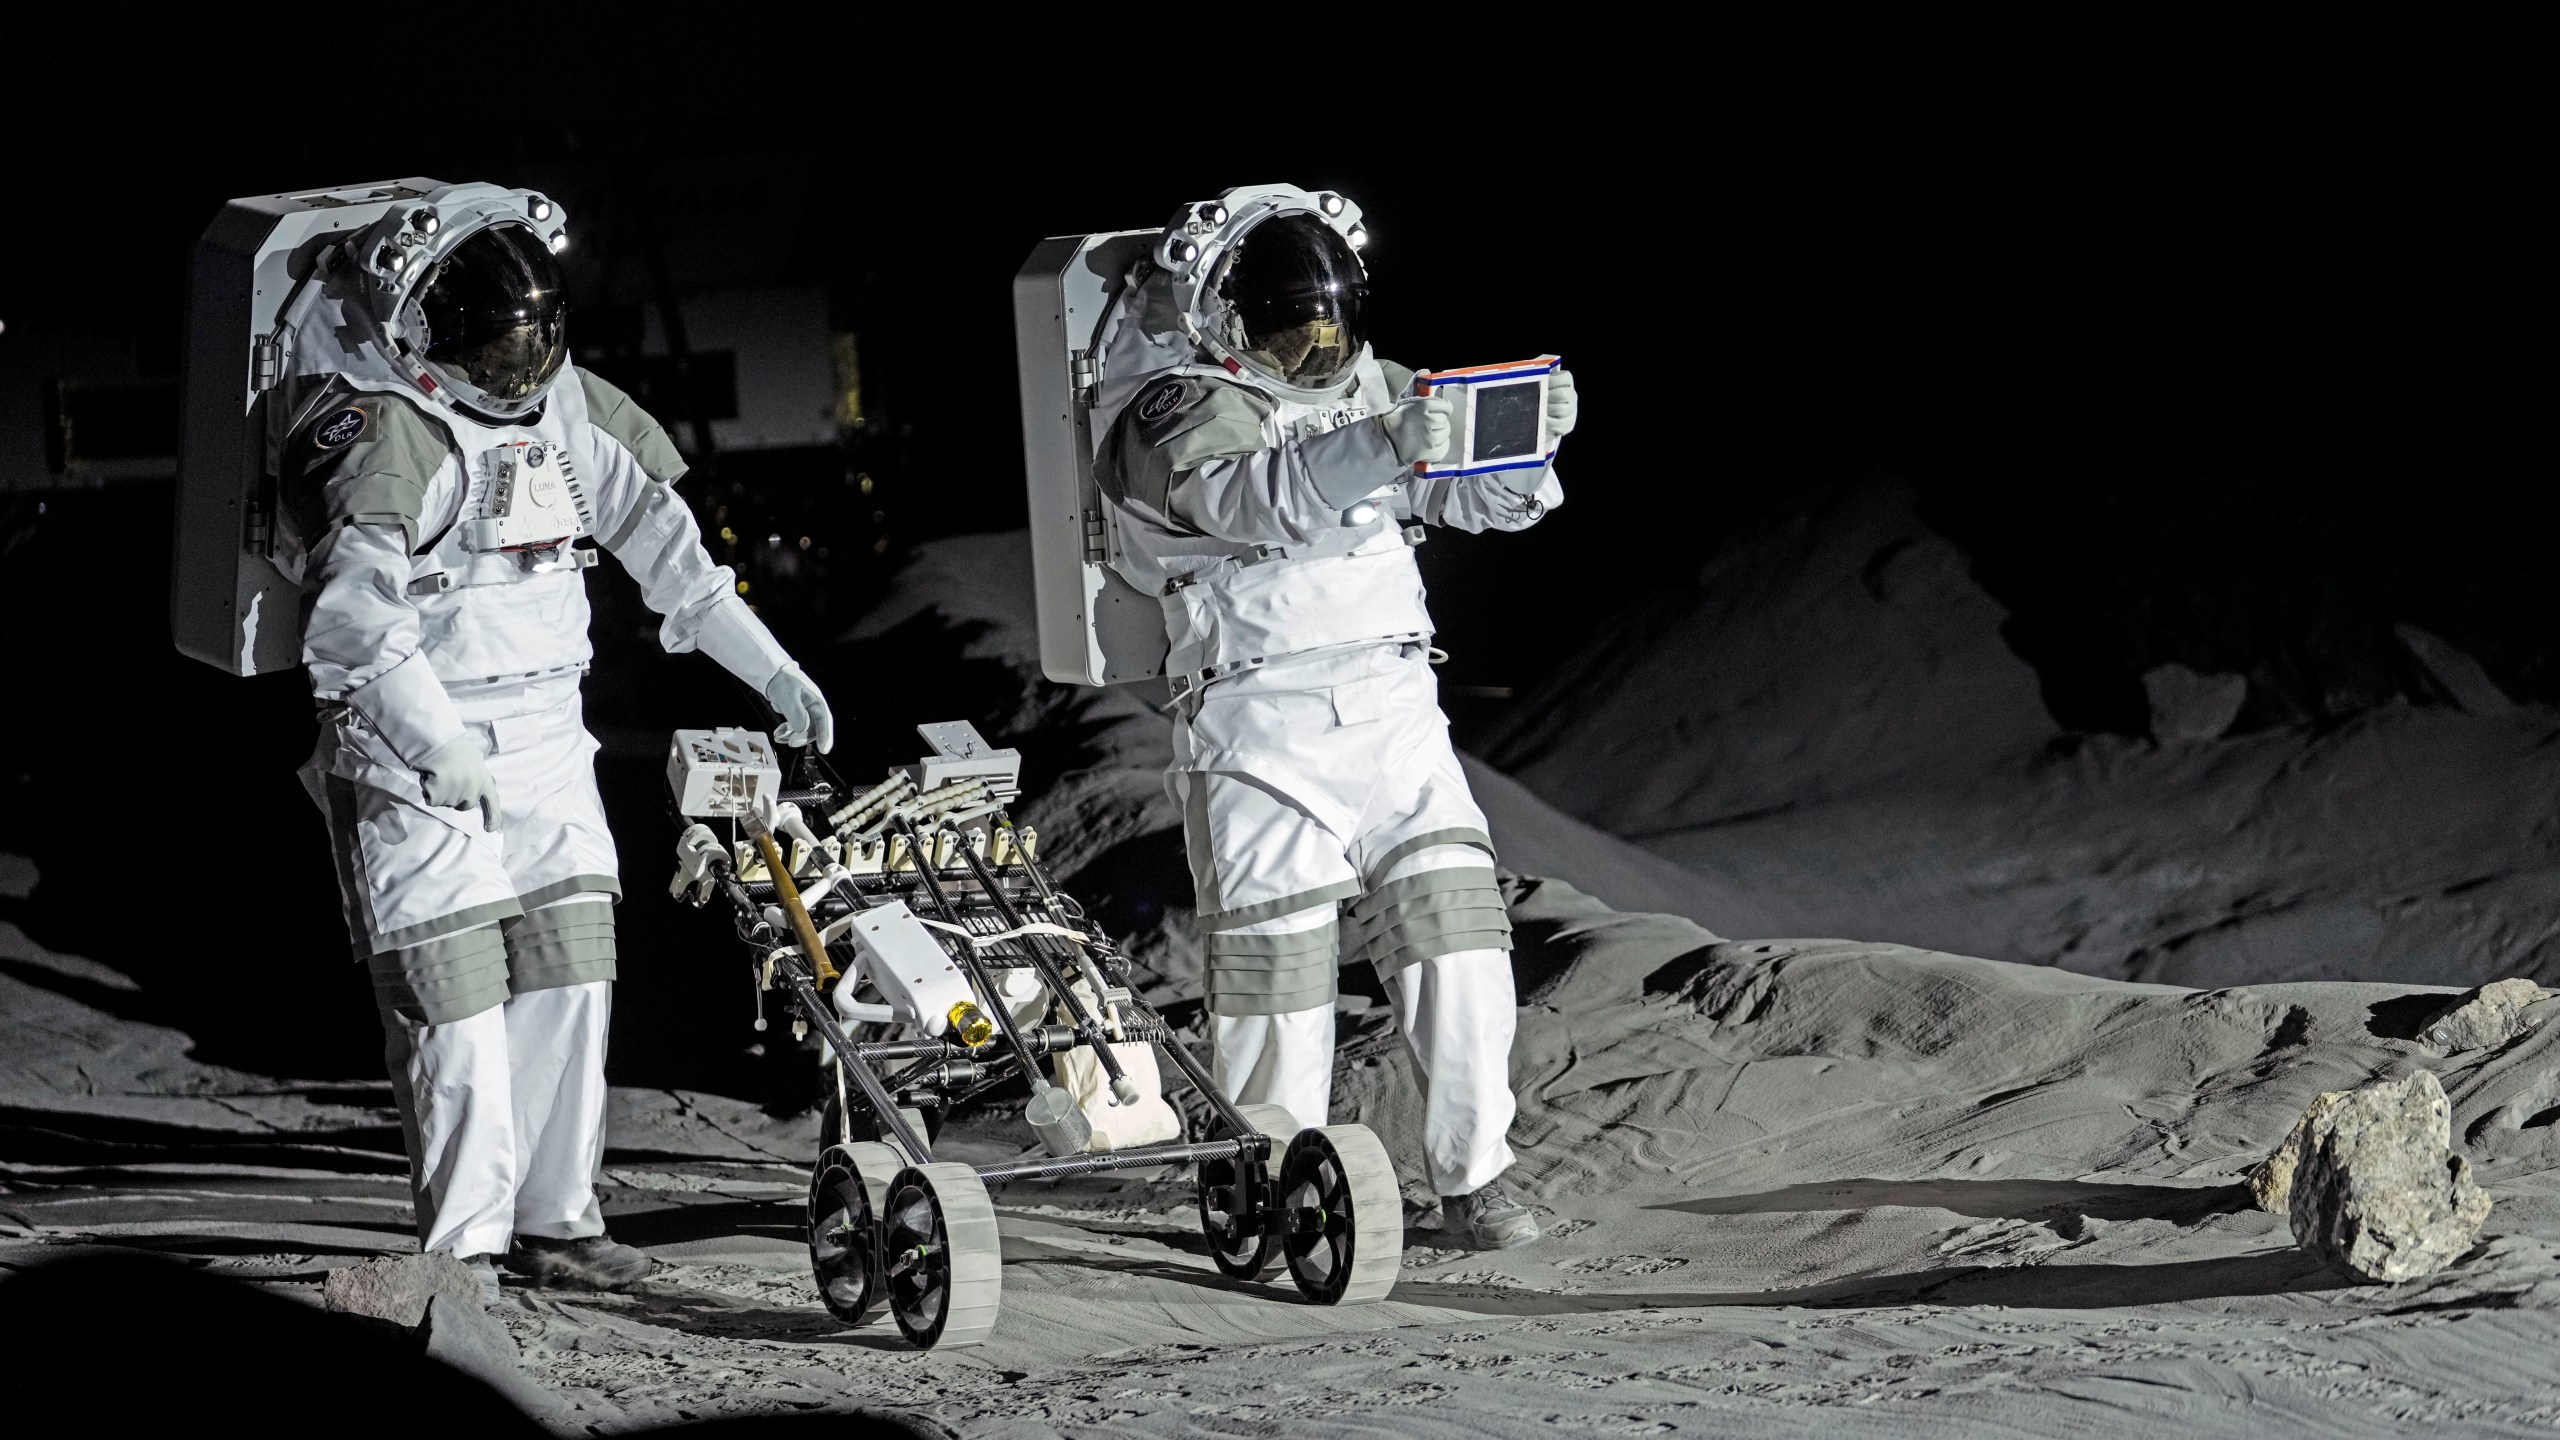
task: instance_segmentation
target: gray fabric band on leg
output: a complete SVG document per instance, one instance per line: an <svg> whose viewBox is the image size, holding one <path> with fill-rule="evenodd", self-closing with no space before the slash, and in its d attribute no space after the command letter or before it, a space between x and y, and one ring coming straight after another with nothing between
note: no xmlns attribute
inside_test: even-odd
<svg viewBox="0 0 2560 1440"><path fill-rule="evenodd" d="M1482 850L1489 857L1496 855L1491 839L1481 831L1467 828L1449 828L1427 832L1411 837L1385 852L1369 867L1368 876L1373 885L1398 862L1422 850L1441 845L1463 845Z"/></svg>
<svg viewBox="0 0 2560 1440"><path fill-rule="evenodd" d="M1344 880L1313 889L1227 910L1199 913L1196 923L1205 931L1215 927L1237 927L1275 919L1288 914L1358 895L1362 887L1357 880Z"/></svg>
<svg viewBox="0 0 2560 1440"><path fill-rule="evenodd" d="M505 963L513 994L616 979L617 948L613 905L596 900L549 905L503 923Z"/></svg>
<svg viewBox="0 0 2560 1440"><path fill-rule="evenodd" d="M1202 937L1207 973L1208 1007L1212 1013L1231 1017L1289 1013L1329 1006L1337 995L1336 975L1339 951L1339 924L1327 923L1311 929L1279 934L1206 933Z"/></svg>
<svg viewBox="0 0 2560 1440"><path fill-rule="evenodd" d="M378 1007L421 1024L445 1024L464 1019L503 1003L509 996L508 954L499 928L491 924L367 957Z"/></svg>
<svg viewBox="0 0 2560 1440"><path fill-rule="evenodd" d="M611 896L617 901L624 897L617 877L612 875L578 874L517 895L517 903L527 913L566 897L584 892L596 892Z"/></svg>
<svg viewBox="0 0 2560 1440"><path fill-rule="evenodd" d="M1417 962L1465 950L1512 948L1510 922L1492 869L1450 868L1422 872L1384 883L1349 905L1353 942L1383 978Z"/></svg>

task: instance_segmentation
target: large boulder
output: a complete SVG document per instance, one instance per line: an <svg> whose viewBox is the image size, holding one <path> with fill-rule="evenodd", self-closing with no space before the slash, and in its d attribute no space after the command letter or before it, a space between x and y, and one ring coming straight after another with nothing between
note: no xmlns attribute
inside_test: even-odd
<svg viewBox="0 0 2560 1440"><path fill-rule="evenodd" d="M2451 1153L2451 1107L2436 1075L2421 1069L2398 1081L2378 1082L2333 1099L2324 1095L2305 1118L2288 1197L2292 1231L2301 1247L2370 1280L2394 1284L2441 1271L2472 1246L2492 1206L2464 1159Z"/></svg>
<svg viewBox="0 0 2560 1440"><path fill-rule="evenodd" d="M2419 1041L2447 1054L2499 1045L2533 1027L2539 1017L2527 1018L2526 1009L2544 998L2543 989L2530 979L2512 978L2492 982L2471 991L2439 1013L2417 1034Z"/></svg>

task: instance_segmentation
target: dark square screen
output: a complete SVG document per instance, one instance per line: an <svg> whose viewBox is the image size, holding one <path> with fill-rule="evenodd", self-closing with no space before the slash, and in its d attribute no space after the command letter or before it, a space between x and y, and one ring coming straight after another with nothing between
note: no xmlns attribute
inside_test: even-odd
<svg viewBox="0 0 2560 1440"><path fill-rule="evenodd" d="M1545 385L1542 377L1526 381L1476 387L1473 458L1476 462L1533 455L1536 450Z"/></svg>

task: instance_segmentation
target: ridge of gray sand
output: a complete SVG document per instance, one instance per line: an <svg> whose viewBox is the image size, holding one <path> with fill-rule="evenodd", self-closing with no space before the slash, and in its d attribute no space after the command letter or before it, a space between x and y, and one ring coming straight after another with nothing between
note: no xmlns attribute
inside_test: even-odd
<svg viewBox="0 0 2560 1440"><path fill-rule="evenodd" d="M2002 608L1971 578L1969 559L1917 517L1907 486L1872 480L1815 496L1706 558L1692 578L1594 627L1582 663L1511 707L1480 753L1550 803L1673 864L1712 909L1672 906L1728 933L1884 935L1944 950L2206 987L2300 978L2474 984L2514 975L2560 979L2560 831L2547 822L2560 779L2560 712L2505 702L2482 677L2455 688L2463 706L2383 706L2328 729L2276 728L2214 740L2062 735L2043 706L2036 673L2007 646ZM2478 670L2443 642L2408 631L2414 667Z"/></svg>

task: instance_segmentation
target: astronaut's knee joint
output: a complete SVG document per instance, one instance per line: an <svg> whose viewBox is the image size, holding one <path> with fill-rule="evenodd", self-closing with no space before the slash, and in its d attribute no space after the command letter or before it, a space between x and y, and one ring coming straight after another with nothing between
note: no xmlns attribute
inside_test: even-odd
<svg viewBox="0 0 2560 1440"><path fill-rule="evenodd" d="M449 1024L502 1004L509 996L509 954L499 926L491 923L372 955L367 960L379 1008L388 1014L395 1014L417 1024Z"/></svg>
<svg viewBox="0 0 2560 1440"><path fill-rule="evenodd" d="M617 948L614 913L612 903L599 899L549 905L503 922L505 963L509 984L514 993L616 979Z"/></svg>
<svg viewBox="0 0 2560 1440"><path fill-rule="evenodd" d="M1462 951L1511 949L1511 927L1495 876L1490 868L1467 867L1431 870L1380 883L1347 906L1353 942L1383 977L1419 962Z"/></svg>
<svg viewBox="0 0 2560 1440"><path fill-rule="evenodd" d="M1340 926L1330 922L1315 928L1277 934L1213 932L1202 935L1211 1013L1231 1017L1284 1014L1331 1005L1336 995L1336 974L1340 950Z"/></svg>

